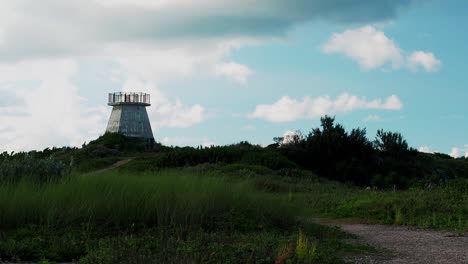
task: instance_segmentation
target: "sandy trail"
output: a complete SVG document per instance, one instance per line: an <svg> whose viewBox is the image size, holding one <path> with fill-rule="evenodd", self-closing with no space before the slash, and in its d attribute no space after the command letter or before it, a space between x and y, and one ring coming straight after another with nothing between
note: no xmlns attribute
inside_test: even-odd
<svg viewBox="0 0 468 264"><path fill-rule="evenodd" d="M468 238L467 234L462 235L453 233L419 229L401 226L393 226L362 224L350 224L336 223L332 225L338 226L345 231L356 235L361 241L378 248L384 249L389 252L385 257L365 256L354 257L348 261L359 263L388 263L397 264L417 263L426 264L433 263L468 264Z"/></svg>

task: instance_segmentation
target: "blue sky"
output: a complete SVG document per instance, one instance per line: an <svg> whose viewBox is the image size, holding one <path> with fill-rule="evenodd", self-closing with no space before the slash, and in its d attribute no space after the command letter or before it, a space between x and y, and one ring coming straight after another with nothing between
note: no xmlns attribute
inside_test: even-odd
<svg viewBox="0 0 468 264"><path fill-rule="evenodd" d="M305 133L319 125L320 114L334 115L346 128L366 127L370 139L379 128L401 132L412 146L425 151L435 151L461 156L468 152L468 126L465 102L468 97L464 58L468 58L468 40L462 25L468 25L468 4L461 1L400 0L394 1L348 1L344 0L282 1L230 1L226 0L168 1L88 0L82 2L47 0L40 3L24 0L13 3L0 0L0 77L0 119L0 150L25 150L43 148L48 146L79 145L104 133L110 110L106 105L106 93L116 91L144 91L152 94L153 104L148 110L156 139L168 145L195 145L228 144L244 140L263 145L271 143L273 137L282 135L287 131L299 130Z"/></svg>

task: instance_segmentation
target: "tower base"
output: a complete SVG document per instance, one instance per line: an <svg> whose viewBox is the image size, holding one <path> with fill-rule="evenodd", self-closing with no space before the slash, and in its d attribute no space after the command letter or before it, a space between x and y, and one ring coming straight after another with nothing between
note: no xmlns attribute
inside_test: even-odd
<svg viewBox="0 0 468 264"><path fill-rule="evenodd" d="M133 137L143 138L149 141L154 141L154 137L152 131L148 116L145 106L136 104L121 104L114 106L107 126L106 132L113 133L120 133L126 136Z"/></svg>

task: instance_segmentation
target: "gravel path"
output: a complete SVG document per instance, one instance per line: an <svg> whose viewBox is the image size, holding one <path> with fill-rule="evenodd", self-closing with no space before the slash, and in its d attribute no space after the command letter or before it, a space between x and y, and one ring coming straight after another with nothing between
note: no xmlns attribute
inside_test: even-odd
<svg viewBox="0 0 468 264"><path fill-rule="evenodd" d="M342 228L345 231L357 235L359 239L375 247L385 249L391 253L383 259L370 256L363 256L352 259L355 263L417 263L426 264L433 263L468 264L468 235L458 235L454 233L419 229L407 227L399 226L369 225L365 224L349 224L337 223L336 225Z"/></svg>

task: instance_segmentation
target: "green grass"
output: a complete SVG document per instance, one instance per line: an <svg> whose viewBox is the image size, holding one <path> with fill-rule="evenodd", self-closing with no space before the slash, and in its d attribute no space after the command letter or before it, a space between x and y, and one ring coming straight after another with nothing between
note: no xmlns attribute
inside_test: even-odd
<svg viewBox="0 0 468 264"><path fill-rule="evenodd" d="M293 198L309 210L309 214L332 218L353 218L371 222L387 224L410 225L424 228L447 229L462 231L468 231L468 180L459 180L449 182L443 186L436 187L432 189L413 189L402 191L375 191L333 183L327 183L316 184L312 187L315 191L296 193Z"/></svg>
<svg viewBox="0 0 468 264"><path fill-rule="evenodd" d="M91 175L71 175L58 180L38 183L26 179L16 183L0 184L0 261L76 261L80 263L309 263L342 263L343 255L376 253L374 249L361 245L349 245L341 240L350 236L334 228L312 224L307 219L311 217L354 218L370 222L410 225L466 231L468 210L467 181L461 180L431 189L417 189L402 191L373 191L322 180L312 173L294 169L273 170L261 166L240 164L222 165L202 164L198 166L174 169L161 169L151 172L132 172L127 168Z"/></svg>
<svg viewBox="0 0 468 264"><path fill-rule="evenodd" d="M402 191L384 190L367 190L357 187L321 179L309 172L295 169L287 169L276 171L259 166L236 164L220 166L206 164L206 165L188 168L193 173L206 173L210 171L219 171L234 178L250 179L256 188L262 190L283 195L306 215L312 217L341 218L354 218L362 221L386 224L407 225L425 228L444 229L459 231L468 231L468 179L456 179L447 181L441 185L430 188L420 187Z"/></svg>
<svg viewBox="0 0 468 264"><path fill-rule="evenodd" d="M179 233L170 228L148 228L140 230L131 229L108 232L97 229L90 229L86 227L53 229L44 227L29 226L0 233L2 237L0 241L0 260L25 261L47 260L60 262L75 261L82 263L228 263L342 263L341 256L346 255L363 253L368 254L376 251L366 246L344 244L341 240L351 237L338 229L312 224L290 230L259 230L251 232L227 231L222 230L209 232L201 229ZM302 255L297 249L311 249L315 248L314 254Z"/></svg>
<svg viewBox="0 0 468 264"><path fill-rule="evenodd" d="M133 173L115 171L92 175L73 175L60 181L38 184L28 181L0 185L0 261L76 261L80 263L275 263L341 263L343 254L369 252L371 248L344 244L341 240L350 236L334 228L326 227L299 221L297 216L303 215L303 211L282 192L267 192L257 189L270 185L256 184L254 175L239 175L235 166L224 168L225 172L209 167L166 170L150 173ZM249 171L277 173L260 167L239 168L245 172ZM280 173L294 174L290 171Z"/></svg>
<svg viewBox="0 0 468 264"><path fill-rule="evenodd" d="M244 228L253 228L257 225L277 225L290 224L293 220L294 215L290 208L277 196L256 191L248 184L244 182L235 183L227 182L221 177L198 177L176 170L150 174L135 175L111 172L97 175L69 177L59 182L46 184L39 186L26 180L16 185L0 185L0 211L4 212L0 217L0 225L4 227L16 227L32 224L46 225L51 227L86 224L109 227L129 226L133 224L148 226L174 226L183 230L202 227L214 227L221 224L227 218L235 217L240 219L236 222Z"/></svg>

